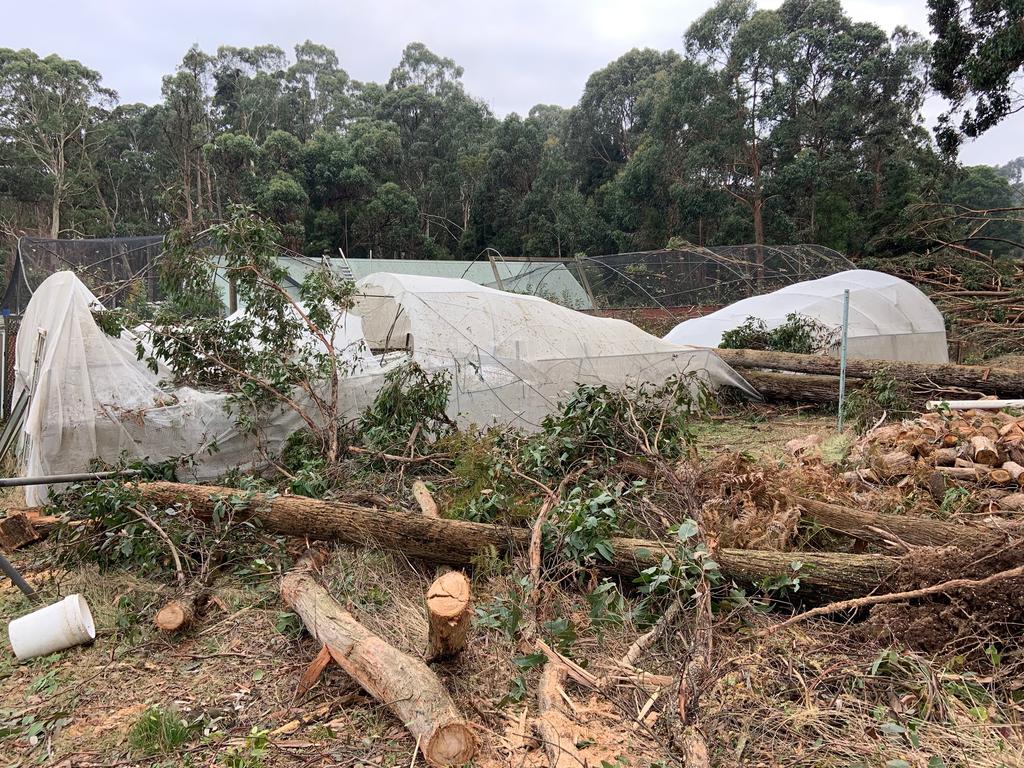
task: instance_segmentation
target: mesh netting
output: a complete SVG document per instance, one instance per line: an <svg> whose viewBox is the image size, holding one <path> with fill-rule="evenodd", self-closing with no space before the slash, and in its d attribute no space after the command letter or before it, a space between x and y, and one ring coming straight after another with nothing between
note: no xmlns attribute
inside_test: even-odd
<svg viewBox="0 0 1024 768"><path fill-rule="evenodd" d="M721 306L752 296L767 293L797 282L820 278L855 267L845 256L829 248L816 245L762 246L739 245L704 248L668 249L582 258L571 267L579 280L586 280L599 308L615 308Z"/></svg>
<svg viewBox="0 0 1024 768"><path fill-rule="evenodd" d="M65 270L74 272L106 307L116 307L133 300L157 301L161 298L155 262L163 250L163 236L143 236L137 237L67 240L27 237L19 238L7 286L1 307L15 314L21 314L38 286L51 274Z"/></svg>

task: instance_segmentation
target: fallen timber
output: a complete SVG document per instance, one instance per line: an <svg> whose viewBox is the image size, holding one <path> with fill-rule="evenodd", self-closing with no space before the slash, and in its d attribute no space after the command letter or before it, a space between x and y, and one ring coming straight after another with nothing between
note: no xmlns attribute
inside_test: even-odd
<svg viewBox="0 0 1024 768"><path fill-rule="evenodd" d="M868 379L882 372L906 385L922 391L937 391L947 388L954 388L994 395L1005 398L1024 398L1024 372L1008 368L894 361L851 359L847 361L847 376L856 379ZM728 364L744 373L749 369L762 369L829 376L839 376L840 360L836 357L744 349L715 349L716 354Z"/></svg>
<svg viewBox="0 0 1024 768"><path fill-rule="evenodd" d="M317 540L329 540L402 552L411 557L449 565L468 565L480 552L495 551L501 554L527 551L531 535L530 529L429 517L419 514L302 497L255 494L246 498L249 515L271 532ZM882 589L899 566L900 559L884 555L816 552L782 552L722 548L714 555L723 572L740 582L752 583L790 571L791 562L799 560L808 566L801 576L802 585L832 595L862 595ZM243 499L237 490L215 486L154 482L137 485L143 499L158 506L169 507L185 503L197 517L210 519L217 499ZM659 541L620 537L612 540L613 557L610 562L598 564L602 570L629 578L673 553Z"/></svg>

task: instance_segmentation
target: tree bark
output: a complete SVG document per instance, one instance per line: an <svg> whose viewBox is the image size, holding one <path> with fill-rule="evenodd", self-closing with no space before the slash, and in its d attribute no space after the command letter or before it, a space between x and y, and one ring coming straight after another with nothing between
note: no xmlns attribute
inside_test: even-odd
<svg viewBox="0 0 1024 768"><path fill-rule="evenodd" d="M904 384L929 392L942 387L957 387L1007 398L1024 398L1024 372L1007 368L873 360L849 359L847 363L847 377L869 378L883 371ZM744 369L755 368L838 376L840 364L839 358L770 351L719 349L715 352L731 366Z"/></svg>
<svg viewBox="0 0 1024 768"><path fill-rule="evenodd" d="M819 375L797 375L790 373L771 372L749 369L742 372L743 377L768 401L798 402L805 403L838 403L839 385L839 376ZM864 380L847 379L847 392L854 391L863 386Z"/></svg>
<svg viewBox="0 0 1024 768"><path fill-rule="evenodd" d="M804 511L805 515L824 527L864 541L880 543L897 542L920 546L938 547L967 544L971 546L1003 538L999 533L983 528L963 525L935 519L882 514L795 496L791 499Z"/></svg>
<svg viewBox="0 0 1024 768"><path fill-rule="evenodd" d="M317 540L333 540L358 545L374 545L428 561L454 565L467 565L481 552L494 551L503 554L528 548L531 530L448 519L435 519L399 510L385 510L295 496L274 496L255 494L248 498L249 514L271 532ZM715 555L724 572L742 582L755 583L765 578L791 572L790 564L797 559L811 566L801 577L803 585L836 595L861 594L876 590L898 566L898 559L887 556L721 549ZM189 504L193 514L209 520L217 499L243 498L237 490L223 487L160 482L138 484L143 500L162 506ZM642 569L660 563L663 556L673 552L660 541L617 537L611 540L613 555L611 562L600 564L602 571L633 578Z"/></svg>
<svg viewBox="0 0 1024 768"><path fill-rule="evenodd" d="M436 578L426 593L426 606L428 622L428 640L427 657L428 661L441 660L455 657L463 650L471 623L472 607L470 582L464 574L458 571L450 571Z"/></svg>
<svg viewBox="0 0 1024 768"><path fill-rule="evenodd" d="M458 711L437 677L423 662L397 650L366 629L318 584L308 562L302 562L281 580L281 594L284 601L300 616L309 632L321 643L327 646L332 657L353 679L401 720L415 740L428 763L435 766L460 766L471 761L476 751L476 740L473 730Z"/></svg>

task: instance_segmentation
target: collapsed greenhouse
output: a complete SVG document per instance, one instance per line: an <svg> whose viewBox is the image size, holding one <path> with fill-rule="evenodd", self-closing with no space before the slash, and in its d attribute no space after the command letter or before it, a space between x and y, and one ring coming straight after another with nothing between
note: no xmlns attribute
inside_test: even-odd
<svg viewBox="0 0 1024 768"><path fill-rule="evenodd" d="M376 273L357 282L354 306L339 324L344 337L340 341L351 363L341 385L339 415L351 419L371 401L388 371L410 359L429 371L445 370L451 372L450 417L461 424L505 424L531 430L580 384L603 384L616 388L648 382L660 385L674 375L687 374L712 388L733 387L755 397L757 393L733 370L708 350L682 348L653 336L624 321L585 315L538 297L507 293L463 280ZM92 292L71 272L60 272L42 282L26 309L17 342L15 398L24 393L28 404L22 428L20 462L24 475L39 476L86 470L93 459L114 463L124 458L157 461L192 455L196 480L211 479L234 467L255 468L278 453L285 439L302 425L298 413L283 406L262 418L257 435L239 429L227 408L229 394L165 385L166 371L153 372L136 356L136 345L145 342L145 328L111 337L99 327L92 312L100 306ZM42 485L28 490L28 503L42 503L49 489Z"/></svg>
<svg viewBox="0 0 1024 768"><path fill-rule="evenodd" d="M674 327L664 339L675 344L717 348L722 342L723 334L741 326L750 319L762 323L769 330L785 323L788 317L795 314L812 320L826 328L838 330L842 326L844 291L849 290L849 328L848 355L853 358L932 363L949 362L944 318L939 311L919 289L904 280L879 272L867 270L849 270L815 280L790 285L768 294L744 299L705 316L687 320Z"/></svg>

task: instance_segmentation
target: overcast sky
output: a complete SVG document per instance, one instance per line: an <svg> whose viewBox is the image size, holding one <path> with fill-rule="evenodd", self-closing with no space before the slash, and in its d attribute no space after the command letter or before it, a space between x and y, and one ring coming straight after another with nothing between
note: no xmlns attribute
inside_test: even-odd
<svg viewBox="0 0 1024 768"><path fill-rule="evenodd" d="M465 68L464 80L470 93L486 100L499 117L513 111L524 114L537 102L571 106L578 100L588 76L633 47L681 48L681 37L690 23L712 4L712 0L522 0L518 2L478 0L195 0L63 0L1 0L0 47L26 48L76 59L103 73L105 85L118 91L123 102L158 102L162 75L171 73L189 46L196 43L211 54L220 45L249 46L271 42L290 52L294 44L310 39L336 49L342 66L357 80L386 81L407 42L420 41L439 54L451 57ZM926 0L843 0L844 8L857 21L873 21L890 31L899 24L928 34ZM1017 114L963 149L961 156L965 163L1002 163L1023 153L1024 113ZM942 101L932 97L925 111L930 122L942 111ZM760 0L763 7L776 7L782 0Z"/></svg>

